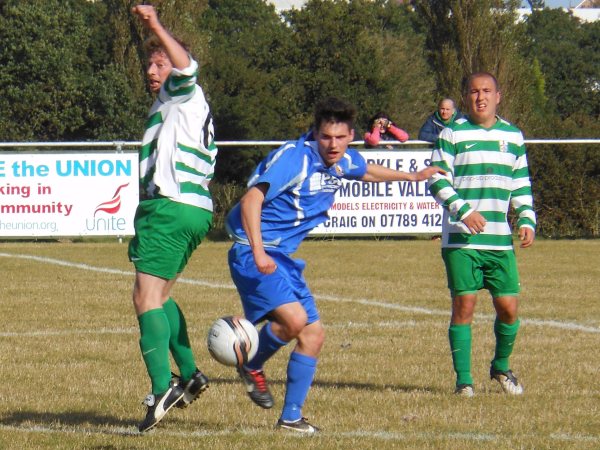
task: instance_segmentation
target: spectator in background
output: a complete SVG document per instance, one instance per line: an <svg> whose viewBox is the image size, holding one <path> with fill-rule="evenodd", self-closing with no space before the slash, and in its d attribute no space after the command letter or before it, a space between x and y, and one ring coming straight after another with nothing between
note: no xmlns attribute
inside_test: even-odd
<svg viewBox="0 0 600 450"><path fill-rule="evenodd" d="M369 120L368 131L366 132L364 137L365 145L368 148L378 147L380 144L380 140L397 140L401 142L407 141L409 137L405 131L397 127L387 115L383 112L379 112ZM394 148L390 145L386 145L386 148L390 149Z"/></svg>
<svg viewBox="0 0 600 450"><path fill-rule="evenodd" d="M429 116L421 128L418 135L418 139L423 141L434 142L436 141L442 129L463 116L461 112L456 110L455 103L451 98L443 98L438 104L438 110Z"/></svg>

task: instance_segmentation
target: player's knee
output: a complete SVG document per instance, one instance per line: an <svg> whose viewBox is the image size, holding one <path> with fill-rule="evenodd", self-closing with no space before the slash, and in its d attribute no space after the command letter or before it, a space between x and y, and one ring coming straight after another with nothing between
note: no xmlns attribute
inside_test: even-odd
<svg viewBox="0 0 600 450"><path fill-rule="evenodd" d="M502 297L494 299L494 304L496 311L498 319L502 322L507 324L511 324L515 322L518 318L518 303L516 297Z"/></svg>
<svg viewBox="0 0 600 450"><path fill-rule="evenodd" d="M289 341L293 339L297 338L304 328L306 324L305 318L299 317L294 317L292 318L288 318L284 323L279 323L282 336L284 340Z"/></svg>
<svg viewBox="0 0 600 450"><path fill-rule="evenodd" d="M474 309L466 307L457 307L452 310L452 317L451 319L452 323L457 324L471 323L474 313Z"/></svg>
<svg viewBox="0 0 600 450"><path fill-rule="evenodd" d="M497 315L498 319L502 322L510 325L517 321L518 317L517 309L515 308L513 309L499 310L497 311Z"/></svg>
<svg viewBox="0 0 600 450"><path fill-rule="evenodd" d="M313 346L318 350L319 352L322 347L324 343L325 339L325 331L323 327L320 327L312 333Z"/></svg>
<svg viewBox="0 0 600 450"><path fill-rule="evenodd" d="M471 323L474 314L476 302L476 297L470 295L468 296L458 296L453 299L452 308L452 314L451 323L458 324Z"/></svg>
<svg viewBox="0 0 600 450"><path fill-rule="evenodd" d="M321 326L307 326L298 337L298 342L300 347L310 355L317 356L320 352L325 340L325 329Z"/></svg>
<svg viewBox="0 0 600 450"><path fill-rule="evenodd" d="M160 297L158 296L140 295L138 291L137 296L134 292L133 299L133 303L136 313L138 316L150 310L157 309L162 307L162 303Z"/></svg>
<svg viewBox="0 0 600 450"><path fill-rule="evenodd" d="M149 309L145 298L138 293L140 292L134 292L134 293L132 297L132 301L137 314L139 315L141 313Z"/></svg>

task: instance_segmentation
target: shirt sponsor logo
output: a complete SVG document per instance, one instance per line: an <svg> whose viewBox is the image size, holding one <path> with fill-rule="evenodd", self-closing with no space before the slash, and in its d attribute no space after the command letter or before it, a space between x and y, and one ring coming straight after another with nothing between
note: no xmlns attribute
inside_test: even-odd
<svg viewBox="0 0 600 450"><path fill-rule="evenodd" d="M310 195L313 195L319 192L335 192L342 186L342 180L327 173L317 172L312 174L309 180L309 187Z"/></svg>

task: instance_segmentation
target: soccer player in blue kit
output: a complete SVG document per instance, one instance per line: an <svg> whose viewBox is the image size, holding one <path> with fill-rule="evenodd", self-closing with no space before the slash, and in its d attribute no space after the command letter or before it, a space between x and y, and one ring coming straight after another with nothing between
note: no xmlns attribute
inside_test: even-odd
<svg viewBox="0 0 600 450"><path fill-rule="evenodd" d="M354 138L355 107L345 101L332 97L319 102L315 111L313 129L296 141L288 142L268 155L256 168L248 183L248 190L237 205L229 213L226 224L228 232L234 243L228 254L230 271L241 298L246 318L254 324L267 321L259 333L259 347L256 355L249 363L238 370L252 401L264 408L271 408L274 402L266 381L263 366L279 349L295 339L297 344L289 357L284 405L276 427L306 433L314 433L319 430L302 416L302 408L316 372L317 359L324 342L325 334L314 299L302 274L305 262L291 257L309 231L328 219L327 210L333 205L335 192L342 186L342 178L370 182L395 181L422 181L437 173L445 173L441 168L428 167L418 172L406 173L367 163L357 150L347 148Z"/></svg>

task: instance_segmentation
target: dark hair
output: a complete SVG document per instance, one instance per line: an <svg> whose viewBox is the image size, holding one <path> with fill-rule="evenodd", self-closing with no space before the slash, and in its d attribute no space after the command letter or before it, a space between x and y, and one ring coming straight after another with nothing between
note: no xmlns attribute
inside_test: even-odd
<svg viewBox="0 0 600 450"><path fill-rule="evenodd" d="M167 53L160 39L156 36L152 35L144 41L144 49L145 53L148 58L152 56L156 52L167 54ZM177 38L173 38L185 49L185 51L189 53L189 48L187 44Z"/></svg>
<svg viewBox="0 0 600 450"><path fill-rule="evenodd" d="M379 111L373 116L369 119L368 126L368 130L370 131L373 127L375 123L378 119L386 119L392 122L392 121L388 115L384 112L383 111Z"/></svg>
<svg viewBox="0 0 600 450"><path fill-rule="evenodd" d="M499 84L497 79L494 75L490 73L485 71L480 71L482 72L477 72L470 75L466 80L464 86L464 90L463 90L465 94L468 93L469 87L473 79L481 77L489 77L494 83L496 90L499 91Z"/></svg>
<svg viewBox="0 0 600 450"><path fill-rule="evenodd" d="M339 122L346 123L350 129L354 129L354 123L357 113L356 108L351 104L341 99L334 97L328 97L317 104L315 109L313 129L318 130L323 123L337 123Z"/></svg>

